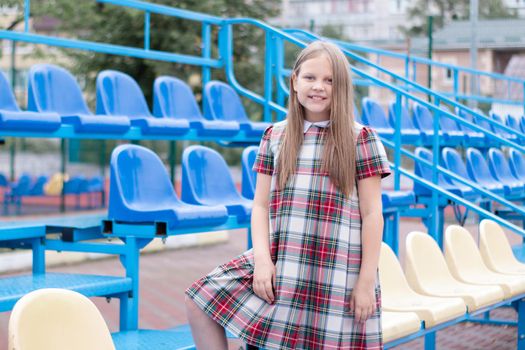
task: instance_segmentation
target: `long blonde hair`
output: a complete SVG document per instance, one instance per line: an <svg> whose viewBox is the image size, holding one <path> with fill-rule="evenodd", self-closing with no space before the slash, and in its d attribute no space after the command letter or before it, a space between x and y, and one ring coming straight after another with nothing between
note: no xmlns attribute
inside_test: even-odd
<svg viewBox="0 0 525 350"><path fill-rule="evenodd" d="M355 184L355 147L353 105L353 88L347 59L339 48L333 44L321 41L315 41L307 46L299 55L294 65L290 80L290 94L286 128L278 162L278 187L284 189L289 177L295 173L298 154L304 138L303 130L305 113L304 108L299 102L294 87L294 77L298 76L302 64L306 61L324 55L329 59L332 69L332 96L330 110L330 125L327 130L327 136L322 159L322 170L328 173L330 178L336 187L346 195L351 195Z"/></svg>

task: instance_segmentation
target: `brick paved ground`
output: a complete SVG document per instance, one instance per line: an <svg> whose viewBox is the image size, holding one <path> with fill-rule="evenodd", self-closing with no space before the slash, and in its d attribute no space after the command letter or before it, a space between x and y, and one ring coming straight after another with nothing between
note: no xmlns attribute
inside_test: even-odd
<svg viewBox="0 0 525 350"><path fill-rule="evenodd" d="M218 264L228 261L232 257L242 252L246 244L244 230L231 233L229 242L222 244L178 250L165 251L160 253L146 254L141 257L140 266L140 307L139 324L141 328L155 328L159 329L172 327L187 322L185 314L183 301L184 297L183 291L191 282L208 272ZM491 349L505 350L515 349L516 337L516 327L489 326L466 323L438 332L437 338L437 349L463 349L468 350ZM53 271L117 275L123 275L123 270L117 259L113 258L86 263L49 269ZM98 306L112 331L116 331L118 327L118 302L114 299L109 305L104 299L96 298L94 303ZM7 326L9 314L4 312L0 316L0 350L7 349L6 342ZM423 226L416 221L409 220L402 223L401 231L403 236L413 230L424 230ZM417 340L401 346L396 349L422 349L422 340ZM509 319L516 319L514 312L509 309L496 311L497 316ZM238 349L240 344L232 344L231 349ZM519 241L517 237L511 237L514 243ZM474 227L470 225L469 229L474 232Z"/></svg>

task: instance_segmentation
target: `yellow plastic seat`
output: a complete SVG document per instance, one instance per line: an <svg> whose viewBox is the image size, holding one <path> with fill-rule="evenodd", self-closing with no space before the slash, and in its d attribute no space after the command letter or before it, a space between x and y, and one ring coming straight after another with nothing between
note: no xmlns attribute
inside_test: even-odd
<svg viewBox="0 0 525 350"><path fill-rule="evenodd" d="M421 329L421 322L416 313L410 312L395 312L383 311L381 316L382 318L382 325L383 341L386 343L398 339L416 332Z"/></svg>
<svg viewBox="0 0 525 350"><path fill-rule="evenodd" d="M507 275L495 272L489 269L484 263L480 253L473 238L469 232L462 227L455 225L450 225L445 232L445 258L450 271L455 278L463 282L467 283L483 285L499 285L502 289L506 299L521 294L525 292L525 276Z"/></svg>
<svg viewBox="0 0 525 350"><path fill-rule="evenodd" d="M422 295L415 292L410 288L403 272L400 264L392 250L386 244L382 243L379 264L379 274L382 291L382 307L384 311L407 312L415 312L421 320L425 322L425 327L428 328L464 315L466 311L466 306L461 298L448 298L434 297Z"/></svg>
<svg viewBox="0 0 525 350"><path fill-rule="evenodd" d="M86 297L76 292L62 289L40 289L27 294L15 304L9 322L9 349L16 350L108 350L115 350L109 330L104 320L95 305Z"/></svg>
<svg viewBox="0 0 525 350"><path fill-rule="evenodd" d="M52 196L56 196L61 195L65 180L66 181L68 181L69 177L67 174L59 173L55 173L50 179L44 186L44 193L47 195Z"/></svg>
<svg viewBox="0 0 525 350"><path fill-rule="evenodd" d="M510 244L501 226L491 220L486 219L481 221L480 226L480 250L483 260L489 269L499 273L525 275L525 264L518 261L514 255Z"/></svg>
<svg viewBox="0 0 525 350"><path fill-rule="evenodd" d="M485 306L497 303L503 300L504 296L503 290L497 285L492 285L483 286L463 283L455 279L450 272L444 257L439 247L433 238L427 234L419 232L412 232L407 235L406 244L405 273L409 284L416 292L426 295L444 297L459 297L463 299L467 306L469 311L473 311Z"/></svg>

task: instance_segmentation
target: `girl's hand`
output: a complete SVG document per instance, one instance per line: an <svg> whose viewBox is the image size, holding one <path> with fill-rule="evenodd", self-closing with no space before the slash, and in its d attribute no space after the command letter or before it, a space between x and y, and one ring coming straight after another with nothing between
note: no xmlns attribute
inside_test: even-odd
<svg viewBox="0 0 525 350"><path fill-rule="evenodd" d="M275 281L276 268L271 259L266 259L262 261L257 261L255 264L253 282L253 289L256 295L271 305L275 299L274 295Z"/></svg>
<svg viewBox="0 0 525 350"><path fill-rule="evenodd" d="M353 291L351 295L350 304L350 310L354 312L355 316L355 320L358 322L364 322L373 315L376 310L375 283L363 282L358 280Z"/></svg>

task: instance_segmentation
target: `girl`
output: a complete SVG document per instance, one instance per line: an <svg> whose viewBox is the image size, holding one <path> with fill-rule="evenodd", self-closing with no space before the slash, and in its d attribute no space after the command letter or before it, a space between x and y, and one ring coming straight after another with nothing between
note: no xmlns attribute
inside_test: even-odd
<svg viewBox="0 0 525 350"><path fill-rule="evenodd" d="M297 58L290 81L289 111L286 120L275 124L265 131L253 169L258 173L251 221L253 248L194 283L187 291L186 305L194 339L199 350L227 349L223 326L249 344L264 349L381 349L380 292L377 279L377 270L383 226L380 179L390 173L385 151L375 132L354 122L352 85L348 62L337 46L324 42L314 42L304 49Z"/></svg>

